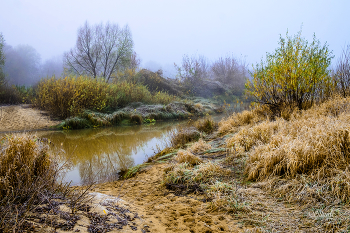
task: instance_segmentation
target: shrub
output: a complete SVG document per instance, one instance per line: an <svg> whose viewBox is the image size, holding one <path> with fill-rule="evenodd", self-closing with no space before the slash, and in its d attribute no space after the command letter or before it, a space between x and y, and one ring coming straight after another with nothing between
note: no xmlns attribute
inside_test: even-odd
<svg viewBox="0 0 350 233"><path fill-rule="evenodd" d="M50 196L57 187L56 183L56 179L58 175L58 170L56 164L51 159L48 154L48 147L38 142L34 136L23 135L11 136L3 137L0 147L0 232L17 232L23 225L26 212L30 210L33 206L41 203L42 196L46 195Z"/></svg>
<svg viewBox="0 0 350 233"><path fill-rule="evenodd" d="M340 94L344 97L346 97L350 95L350 45L347 45L347 47L343 49L343 50L342 54L337 63L336 69L334 75L337 86L337 88Z"/></svg>
<svg viewBox="0 0 350 233"><path fill-rule="evenodd" d="M170 79L163 78L162 75L162 71L160 70L156 72L153 72L146 69L141 69L137 74L133 75L129 75L129 77L127 81L135 83L139 83L143 85L146 85L149 90L153 93L160 92L168 93L172 95L180 95L182 94L174 84L174 81Z"/></svg>
<svg viewBox="0 0 350 233"><path fill-rule="evenodd" d="M3 104L18 104L22 103L22 98L20 94L14 86L10 87L6 85L2 86L0 86L0 103Z"/></svg>
<svg viewBox="0 0 350 233"><path fill-rule="evenodd" d="M146 87L140 84L136 84L124 82L114 84L110 84L98 79L94 79L81 76L76 78L72 77L69 77L57 79L54 77L50 79L44 79L38 84L37 93L37 97L35 104L39 107L46 110L50 113L63 119L68 117L81 115L84 110L90 110L100 112L107 112L127 105L133 102L141 102L149 104L156 103L167 104L176 99L175 95L174 97L162 92L159 92L154 95L151 94Z"/></svg>
<svg viewBox="0 0 350 233"><path fill-rule="evenodd" d="M309 107L314 103L318 101L322 101L327 97L333 88L333 84L328 68L331 62L332 56L327 44L321 45L314 35L311 45L301 37L301 31L293 37L286 35L286 39L280 37L279 46L273 54L267 54L266 58L266 62L261 61L255 68L251 74L253 77L252 81L248 81L246 85L248 94L254 97L257 102L268 105L274 112L280 112L284 106L294 106L300 109L305 109Z"/></svg>

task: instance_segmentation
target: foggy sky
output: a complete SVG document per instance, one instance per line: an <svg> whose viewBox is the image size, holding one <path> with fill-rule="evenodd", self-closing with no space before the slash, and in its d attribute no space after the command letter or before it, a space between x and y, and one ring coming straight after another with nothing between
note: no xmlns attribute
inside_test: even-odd
<svg viewBox="0 0 350 233"><path fill-rule="evenodd" d="M77 35L77 30L86 20L91 24L109 21L123 26L128 24L132 33L136 51L140 56L143 66L160 66L164 69L171 68L174 62L180 64L184 54L194 54L203 55L212 61L221 56L232 54L238 57L243 57L249 63L257 63L268 52L273 52L278 45L279 34L285 35L287 29L290 35L296 34L303 24L303 36L311 41L314 32L321 43L327 42L334 55L339 56L342 48L350 42L350 16L347 12L350 8L350 1L345 0L331 1L314 0L270 1L262 0L250 1L218 0L214 1L200 0L96 0L0 0L0 29L7 43L14 46L21 44L29 44L35 48L44 60L60 55L74 46Z"/></svg>

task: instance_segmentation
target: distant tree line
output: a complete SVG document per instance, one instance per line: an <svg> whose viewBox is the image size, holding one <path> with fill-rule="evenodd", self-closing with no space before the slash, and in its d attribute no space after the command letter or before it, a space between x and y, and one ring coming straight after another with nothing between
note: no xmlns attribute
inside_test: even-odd
<svg viewBox="0 0 350 233"><path fill-rule="evenodd" d="M154 72L140 69L140 60L133 48L134 45L131 32L128 26L121 27L117 24L110 23L91 25L86 22L78 30L75 46L61 57L56 57L42 62L39 54L34 48L28 45L21 45L13 47L5 43L4 37L0 33L0 95L6 96L4 87L12 84L29 86L35 84L43 77L60 76L76 76L85 75L95 79L102 79L108 83L116 83L120 82L137 83L146 86L151 92L162 91L182 96L220 97L224 100L232 100L236 97L241 98L244 93L257 103L267 105L274 111L280 111L286 107L304 109L326 99L335 94L339 94L345 97L350 96L350 45L344 48L342 54L338 60L335 69L331 70L330 66L333 56L326 43L322 44L314 37L311 43L301 37L301 31L294 36L280 37L279 46L273 53L267 53L266 58L256 64L250 72L244 59L239 59L231 55L227 55L210 62L205 56L194 56L184 55L180 65L175 64L177 71L177 79L164 78L161 70Z"/></svg>
<svg viewBox="0 0 350 233"><path fill-rule="evenodd" d="M3 71L5 81L10 85L21 85L30 86L36 84L42 78L54 75L57 76L61 76L63 73L63 66L62 57L58 56L41 62L41 58L39 53L30 45L19 45L14 47L10 45L4 43L2 51L5 58L2 72Z"/></svg>
<svg viewBox="0 0 350 233"><path fill-rule="evenodd" d="M177 77L183 89L187 90L188 94L193 95L197 95L205 97L212 97L216 95L230 94L231 95L241 96L244 91L244 85L249 75L247 66L243 59L238 59L233 56L228 55L224 57L221 57L213 62L209 62L204 56L193 56L183 55L182 65L175 65L178 71Z"/></svg>

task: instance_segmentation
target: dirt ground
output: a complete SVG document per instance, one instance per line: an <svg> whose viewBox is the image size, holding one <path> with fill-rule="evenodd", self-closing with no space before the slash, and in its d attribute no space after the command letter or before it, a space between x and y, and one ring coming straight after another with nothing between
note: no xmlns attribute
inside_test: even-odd
<svg viewBox="0 0 350 233"><path fill-rule="evenodd" d="M148 232L157 232L162 233L173 232L196 233L233 232L244 232L242 226L238 224L238 220L233 219L232 215L221 212L208 212L206 206L203 196L199 195L175 195L164 187L160 185L166 164L156 164L151 166L131 179L112 182L97 185L91 190L89 195L96 196L87 204L92 207L88 212L80 211L77 212L77 221L66 217L71 211L67 204L59 204L58 209L53 208L45 214L31 214L31 222L36 226L34 232L139 232L143 233ZM55 229L46 225L53 222L58 226L63 225Z"/></svg>
<svg viewBox="0 0 350 233"><path fill-rule="evenodd" d="M208 232L240 232L243 230L238 227L237 220L234 220L231 215L223 213L207 213L206 205L201 196L193 195L177 196L170 192L160 185L164 171L164 164L158 164L152 166L146 171L139 174L134 178L128 180L102 184L98 185L94 191L119 197L129 203L134 211L138 213L142 220L142 224L148 226L148 232L183 232L187 233Z"/></svg>
<svg viewBox="0 0 350 233"><path fill-rule="evenodd" d="M47 129L51 126L57 125L60 121L51 120L49 116L44 112L37 109L32 108L31 105L12 105L8 106L0 106L0 132L15 131L33 130L40 129Z"/></svg>

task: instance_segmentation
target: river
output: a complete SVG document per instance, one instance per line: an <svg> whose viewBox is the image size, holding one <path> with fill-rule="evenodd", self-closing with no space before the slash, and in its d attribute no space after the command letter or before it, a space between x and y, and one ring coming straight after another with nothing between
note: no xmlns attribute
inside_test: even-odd
<svg viewBox="0 0 350 233"><path fill-rule="evenodd" d="M55 157L64 170L62 179L67 182L71 182L72 185L85 185L110 181L117 179L120 171L142 163L150 156L163 149L167 146L169 139L169 133L178 127L186 124L189 120L175 121L157 122L154 124L150 124L127 126L119 126L103 128L63 131L42 131L34 132L38 137L50 140L50 151ZM217 121L221 119L222 115L217 115L213 118Z"/></svg>

